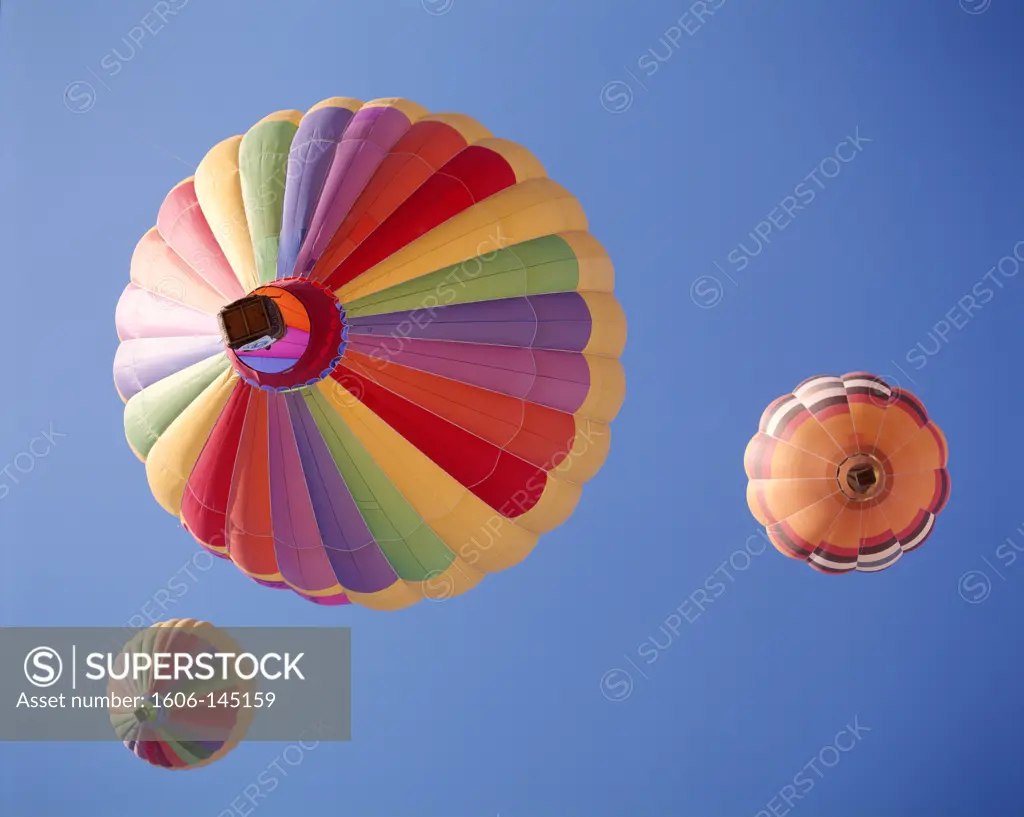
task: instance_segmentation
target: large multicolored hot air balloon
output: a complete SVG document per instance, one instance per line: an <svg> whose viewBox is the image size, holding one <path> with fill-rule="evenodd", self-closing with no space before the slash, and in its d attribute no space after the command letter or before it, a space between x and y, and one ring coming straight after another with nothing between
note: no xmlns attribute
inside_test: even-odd
<svg viewBox="0 0 1024 817"><path fill-rule="evenodd" d="M133 700L133 706L111 705L110 719L118 736L129 750L152 765L169 769L193 769L211 764L232 751L244 737L251 723L254 709L240 704L254 689L254 683L231 674L226 679L218 669L209 681L186 677L183 671L176 680L166 680L162 677L176 674L168 671L132 671L136 655L154 656L159 653L188 657L193 663L200 654L244 653L231 638L211 624L191 619L176 619L159 623L135 635L115 659L114 668L121 679L110 677L106 692L113 700ZM183 660L177 666L192 667ZM193 675L205 675L197 669Z"/></svg>
<svg viewBox="0 0 1024 817"><path fill-rule="evenodd" d="M115 384L124 401L127 441L144 462L154 497L205 546L263 585L290 588L312 602L398 609L428 597L455 595L528 556L539 536L565 521L609 452L610 424L624 400L625 319L613 292L613 268L574 197L548 178L535 157L460 114L432 114L407 100L331 98L309 110L277 112L209 151L194 175L171 190L131 260L131 281L118 303Z"/></svg>
<svg viewBox="0 0 1024 817"><path fill-rule="evenodd" d="M858 372L837 376L817 376L804 381L791 393L777 399L764 411L758 431L745 451L745 469L749 480L747 492L748 506L778 550L824 573L883 570L925 541L950 496L946 439L914 395L870 374Z"/></svg>

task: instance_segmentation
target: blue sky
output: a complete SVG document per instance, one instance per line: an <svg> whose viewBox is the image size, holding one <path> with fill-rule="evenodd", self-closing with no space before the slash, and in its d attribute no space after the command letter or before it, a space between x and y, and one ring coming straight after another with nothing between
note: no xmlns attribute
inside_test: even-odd
<svg viewBox="0 0 1024 817"><path fill-rule="evenodd" d="M225 563L200 573L169 613L230 625L333 625L353 627L353 741L298 753L284 744L246 744L214 767L179 776L146 767L117 744L0 744L0 810L9 815L223 816L248 785L267 795L238 817L327 813L355 817L534 817L800 814L821 817L1011 814L1024 793L1019 764L1024 573L1020 472L1020 379L1015 376L1024 276L989 272L1024 239L1019 89L1022 9L1009 0L776 4L707 0L702 21L681 2L613 3L439 0L262 3L167 0L178 13L129 48L154 4L128 1L7 0L0 15L0 173L8 341L0 459L8 466L0 500L3 625L124 625L193 557L197 546L155 502L122 433L122 405L113 387L114 311L133 249L165 196L213 145L279 108L305 109L327 96L407 96L430 109L468 112L498 135L527 145L555 179L577 195L617 267L617 292L629 320L627 401L613 428L612 454L570 521L546 537L527 561L460 598L389 615L351 608L322 609L250 582ZM883 574L829 578L760 547L744 496L743 450L765 406L809 375L870 370L916 392L949 438L952 497L927 545ZM730 577L715 602L679 625L679 607L730 559ZM766 246L741 270L734 251L776 212ZM814 184L814 200L785 220L776 208L802 184ZM966 318L956 304L989 275L993 296ZM19 455L49 429L59 433L45 457ZM862 149L844 163L825 161L851 136Z"/></svg>

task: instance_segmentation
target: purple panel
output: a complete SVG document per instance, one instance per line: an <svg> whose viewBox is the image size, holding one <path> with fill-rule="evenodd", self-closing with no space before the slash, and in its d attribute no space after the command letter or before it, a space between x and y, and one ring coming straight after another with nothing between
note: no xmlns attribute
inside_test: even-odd
<svg viewBox="0 0 1024 817"><path fill-rule="evenodd" d="M222 748L225 742L226 741L204 740L202 741L189 741L189 743L196 744L211 752L215 752Z"/></svg>
<svg viewBox="0 0 1024 817"><path fill-rule="evenodd" d="M247 358L256 357L285 357L300 358L308 347L310 335L305 331L291 328L286 331L285 336L266 349L262 349L249 352L239 353L239 357Z"/></svg>
<svg viewBox="0 0 1024 817"><path fill-rule="evenodd" d="M389 151L412 125L407 117L394 107L361 108L352 119L337 149L317 207L295 265L296 274L308 275L358 197Z"/></svg>
<svg viewBox="0 0 1024 817"><path fill-rule="evenodd" d="M591 334L591 318L585 302L578 293L555 294L505 299L447 306L437 310L432 318L409 311L354 318L349 321L350 336L353 341L367 342L369 336L386 339L382 346L385 353L391 353L408 338L430 339L579 352L585 348Z"/></svg>
<svg viewBox="0 0 1024 817"><path fill-rule="evenodd" d="M273 374L283 372L293 367L298 362L298 358L279 358L261 357L247 354L245 355L239 355L240 360L247 366L254 371Z"/></svg>
<svg viewBox="0 0 1024 817"><path fill-rule="evenodd" d="M327 555L342 586L354 592L371 593L385 589L398 581L398 577L378 547L336 465L332 455L303 397L297 394L288 394L286 398L312 504Z"/></svg>
<svg viewBox="0 0 1024 817"><path fill-rule="evenodd" d="M575 412L583 403L589 391L590 371L585 358L577 353L411 339L402 341L374 340L364 336L349 343L349 349L355 352L539 404L570 413Z"/></svg>
<svg viewBox="0 0 1024 817"><path fill-rule="evenodd" d="M590 391L590 368L584 356L578 353L543 350L533 350L537 371L537 379L524 399L530 402L573 413L583 405Z"/></svg>
<svg viewBox="0 0 1024 817"><path fill-rule="evenodd" d="M302 243L305 238L333 159L336 147L353 115L351 110L329 107L316 110L303 118L293 139L288 161L278 259L277 279L285 278L294 274L295 264Z"/></svg>
<svg viewBox="0 0 1024 817"><path fill-rule="evenodd" d="M269 393L268 401L270 501L275 551L281 575L298 588L310 591L326 590L338 582L325 553L304 478L302 465L283 396Z"/></svg>
<svg viewBox="0 0 1024 817"><path fill-rule="evenodd" d="M219 336L206 337L156 338L142 338L123 341L116 350L114 362L114 381L119 393L127 400L145 388L185 368L223 352L223 343Z"/></svg>
<svg viewBox="0 0 1024 817"><path fill-rule="evenodd" d="M582 351L586 346L592 331L592 319L585 301L577 292L528 297L528 299L537 316L538 324L537 335L533 345L537 348Z"/></svg>

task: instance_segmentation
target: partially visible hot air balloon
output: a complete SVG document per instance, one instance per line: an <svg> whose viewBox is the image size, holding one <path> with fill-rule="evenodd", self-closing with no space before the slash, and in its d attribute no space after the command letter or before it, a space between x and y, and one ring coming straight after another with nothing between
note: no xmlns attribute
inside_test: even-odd
<svg viewBox="0 0 1024 817"><path fill-rule="evenodd" d="M223 678L218 661L213 661L217 671L211 680L187 679L181 671L177 680L165 680L155 675L174 675L174 672L125 672L126 678L108 680L107 693L111 698L134 700L143 705L110 707L110 718L115 731L126 747L138 757L155 766L174 770L199 768L217 761L233 750L244 737L250 725L254 709L241 704L254 689L253 681L240 679L229 669L229 677ZM114 664L117 675L130 668L133 654L182 654L193 658L204 653L243 653L229 636L209 623L188 619L176 619L159 623L138 633L127 643Z"/></svg>
<svg viewBox="0 0 1024 817"><path fill-rule="evenodd" d="M613 267L574 196L548 178L537 158L462 114L432 114L408 100L331 98L307 111L280 111L209 150L194 175L171 190L131 260L131 279L118 304L114 383L125 402L126 438L145 466L153 495L200 543L263 585L290 589L315 604L359 603L375 609L399 609L422 600L456 595L526 558L542 534L565 522L610 450L610 424L624 400L625 318L613 292Z"/></svg>
<svg viewBox="0 0 1024 817"><path fill-rule="evenodd" d="M891 387L877 376L857 371L840 377L818 376L805 380L792 393L776 399L763 414L758 432L747 446L744 459L748 480L747 499L749 507L779 551L824 573L873 572L888 568L905 553L920 546L933 530L936 518L946 504L950 492L946 440L913 393Z"/></svg>

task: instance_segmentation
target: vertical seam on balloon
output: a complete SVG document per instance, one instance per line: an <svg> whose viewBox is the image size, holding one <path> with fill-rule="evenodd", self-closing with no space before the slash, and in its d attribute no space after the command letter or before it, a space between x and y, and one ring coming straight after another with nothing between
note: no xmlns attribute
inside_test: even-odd
<svg viewBox="0 0 1024 817"><path fill-rule="evenodd" d="M817 423L819 427L823 430L838 450L842 457L846 456L845 448L838 442L817 415L803 399L795 393L803 388L799 385L794 391L792 395L807 411L810 415L810 419ZM825 380L837 380L843 386L844 398L845 400L845 386L838 377L831 375L825 375L810 379L811 380L820 379Z"/></svg>
<svg viewBox="0 0 1024 817"><path fill-rule="evenodd" d="M442 536L431 526L429 522L394 482L381 463L377 467L399 497L420 521L409 534L405 534L386 511L387 505L380 500L374 491L371 483L362 472L355 457L351 455L348 447L332 427L331 431L338 443L349 457L350 463L362 480L373 500L397 535L412 559L419 567L421 573L426 574L426 566L409 540L415 531L425 526L450 553L454 562L456 556ZM384 549L374 536L374 542L383 557L395 575L397 580L402 582L411 589L409 580L402 578L398 571L388 558ZM379 441L379 437L358 416L352 419L360 423L367 433ZM352 435L368 457L374 459L353 430ZM347 419L335 410L335 412L346 426L351 427ZM357 502L356 506L365 522L365 516ZM366 411L373 413L367 406ZM382 447L388 447L382 443Z"/></svg>
<svg viewBox="0 0 1024 817"><path fill-rule="evenodd" d="M830 557L828 560L833 561L835 556L823 547L823 543L827 541L829 536L839 523L840 518L847 509L848 505L844 503L820 536L818 542L814 543L814 547L806 561L810 562L813 556L825 554L823 558ZM832 494L819 501L823 501L836 494ZM841 565L843 563L836 563Z"/></svg>
<svg viewBox="0 0 1024 817"><path fill-rule="evenodd" d="M312 515L315 522L325 558L337 585L341 590L340 594L331 594L331 596L340 595L347 595L349 591L343 583L327 553L328 550L347 553L348 551L331 548L325 540L324 536L309 487L310 482L301 458L301 449L298 445L298 435L296 426L302 429L306 444L310 449L312 455L312 466L325 489L326 485L315 454L310 432L303 421L305 417L295 416L301 413L301 408L296 408L296 414L292 413L291 401L285 398L285 405L297 447L297 451ZM333 502L329 502L329 508L339 530L343 530ZM361 579L362 573L358 563L352 558L352 566ZM300 396L302 406L306 406L305 400ZM315 425L315 421L310 414L310 419Z"/></svg>
<svg viewBox="0 0 1024 817"><path fill-rule="evenodd" d="M322 197L337 154L338 147L348 130L357 113L364 106L360 106L356 111L352 111L347 121L336 139L321 140L332 144L329 161L316 193L310 219L311 224L320 206ZM304 272L297 269L298 261L302 258L304 249L311 233L307 224L306 235L302 240L298 248L291 273L284 275L284 279L294 274L305 280L311 277Z"/></svg>
<svg viewBox="0 0 1024 817"><path fill-rule="evenodd" d="M231 301L231 296L224 292L203 274L201 270L181 255L167 239L157 225L156 229L167 247L178 255L186 265L196 272L197 276L219 295L227 302ZM203 221L214 240L215 247L221 258L234 276L234 273L230 263L224 255L223 250L213 232L197 199L177 215L174 222L175 225L182 220L185 214L193 209L197 209L202 217ZM237 274L234 279L237 281Z"/></svg>
<svg viewBox="0 0 1024 817"><path fill-rule="evenodd" d="M379 221L374 217L371 219L375 222L375 226L356 244L350 249L342 263L356 251L390 216L416 192L424 186L433 176L437 172L439 168L435 168L418 154L405 152L399 153L394 153L388 150L377 169L392 156L406 156L412 159L418 160L431 171L422 183L415 188L390 212L385 216L384 220ZM368 202L366 206L367 218L372 218L368 214L374 204L380 200L382 194L378 194L372 201ZM332 242L349 216L352 211L350 208L350 213L345 217L339 225L338 230L331 238ZM368 184L353 203L353 208L361 202L359 201L369 184ZM359 275L353 282L357 280L374 268L372 267ZM336 268L331 270L321 280L325 280L336 270ZM405 134L412 130L410 127ZM395 143L397 145L401 140Z"/></svg>
<svg viewBox="0 0 1024 817"><path fill-rule="evenodd" d="M377 230L393 216L397 213L400 208L409 201L412 197L435 177L440 174L442 169L449 163L459 156L472 145L467 143L448 159L440 166L435 168L432 165L417 154L413 154L416 158L420 158L427 167L431 169L430 175L418 186L405 197L392 211L387 214L384 219L377 223L373 230L367 233L350 251L346 259L352 255L368 240L375 234ZM384 259L382 261L387 259L411 246L414 242L427 235L431 232L457 216L468 211L481 202L491 197L486 197L478 202L470 192L470 197L473 201L473 204L452 216L444 222L442 222L419 236L403 245L399 248L391 253ZM378 262L362 272L355 278L338 288L351 284L373 271L382 262ZM323 280L325 280L331 276L336 269L330 272ZM357 199L353 201L353 208L358 202L358 196ZM378 168L383 163L384 159L378 164ZM386 159L390 152L386 153L384 158ZM459 263L465 263L468 258ZM342 225L344 221L343 219L338 228ZM411 127L405 131L407 134ZM475 258L480 256L470 256ZM384 291L382 290L377 290L376 292ZM372 295L377 293L368 293ZM398 144L397 140L395 144Z"/></svg>
<svg viewBox="0 0 1024 817"><path fill-rule="evenodd" d="M380 151L381 155L374 168L358 190L352 197L348 208L341 214L337 224L332 229L331 235L327 239L314 261L314 268L329 247L331 241L357 203L360 197L389 154L389 151L370 141L380 122L379 117L371 127L366 137L356 140L361 144L355 149L355 154L342 175L335 196L339 193L351 171L368 147L372 147ZM323 231L323 225L320 226L314 246L319 241ZM319 276L313 280L320 282L326 281L326 277ZM406 128L402 135L408 132L410 128ZM397 144L401 137L393 143ZM333 274L333 269L328 275Z"/></svg>

